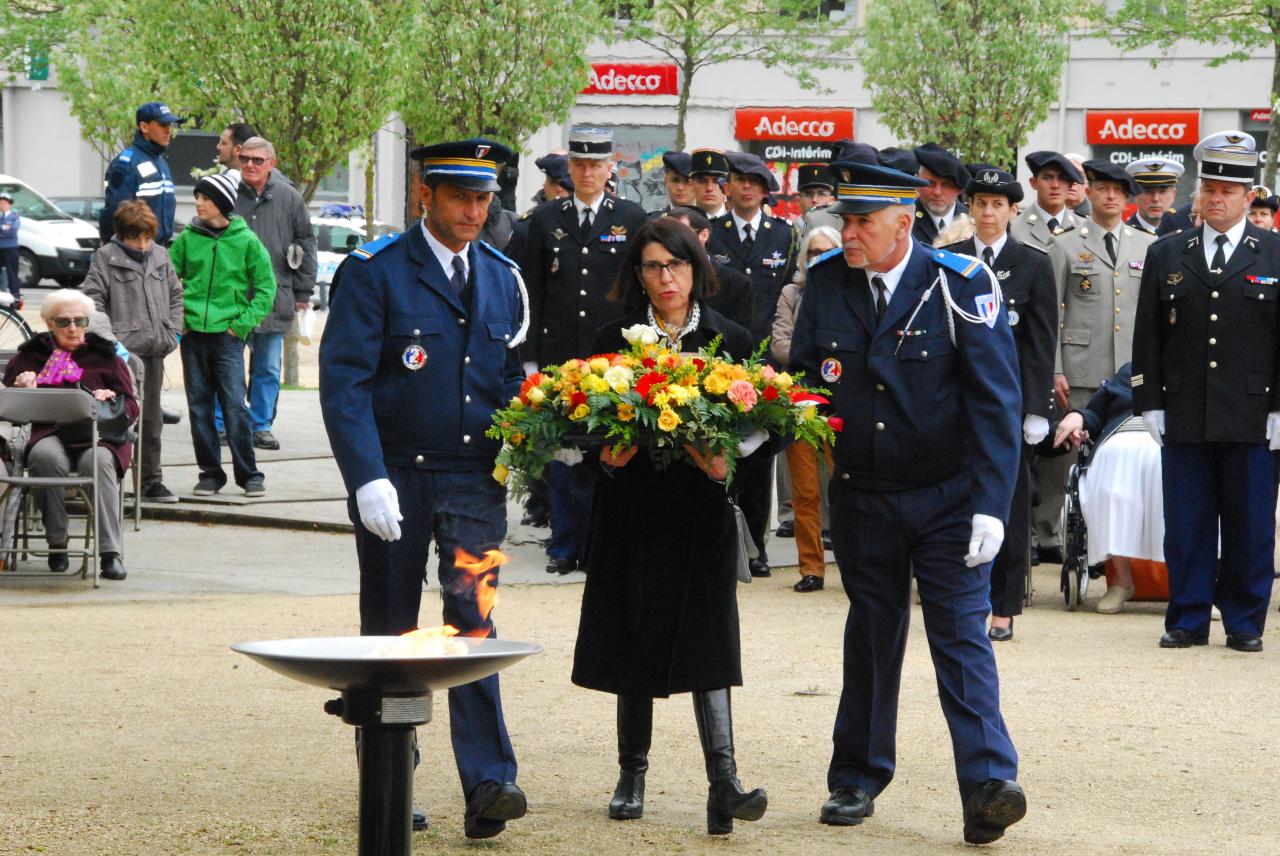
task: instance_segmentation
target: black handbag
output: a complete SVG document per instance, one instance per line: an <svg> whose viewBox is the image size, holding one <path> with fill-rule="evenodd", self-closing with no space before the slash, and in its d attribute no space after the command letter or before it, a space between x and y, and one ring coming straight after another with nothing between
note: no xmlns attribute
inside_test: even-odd
<svg viewBox="0 0 1280 856"><path fill-rule="evenodd" d="M99 441L116 446L123 445L131 440L130 422L123 395L118 395L105 401L95 399ZM88 445L92 440L91 428L86 423L63 426L57 433L64 443L75 445Z"/></svg>

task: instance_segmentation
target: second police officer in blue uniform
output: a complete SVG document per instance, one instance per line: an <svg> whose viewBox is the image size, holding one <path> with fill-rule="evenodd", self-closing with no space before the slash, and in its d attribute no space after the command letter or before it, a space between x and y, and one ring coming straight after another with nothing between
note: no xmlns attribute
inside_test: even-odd
<svg viewBox="0 0 1280 856"><path fill-rule="evenodd" d="M398 635L416 628L431 542L437 542L444 620L466 635L493 636L494 628L464 570L455 567L456 550L477 556L499 546L506 533L505 488L491 477L498 443L485 437L493 412L517 393L524 374L517 348L528 327L527 303L515 264L475 238L484 224L498 170L513 154L507 147L487 139L419 147L410 154L423 163L421 198L426 216L400 235L383 237L354 251L340 269L320 354L320 397L325 426L347 489L361 573L360 606L362 635ZM518 767L503 718L497 675L448 691L452 742L466 801L465 832L468 838L491 838L526 811L526 797L514 783Z"/></svg>
<svg viewBox="0 0 1280 856"><path fill-rule="evenodd" d="M168 164L164 156L172 137L172 125L185 123L185 118L177 116L163 103L149 102L140 106L135 113L137 126L132 143L111 161L105 174L105 202L99 217L100 238L104 244L112 237L114 230L114 215L119 203L136 198L147 203L156 216L158 227L155 242L167 247L173 241L176 206L176 192Z"/></svg>
<svg viewBox="0 0 1280 856"><path fill-rule="evenodd" d="M834 251L811 266L792 345L792 365L831 389L831 412L843 418L830 492L835 555L850 604L844 640L844 682L833 734L834 749L828 772L829 798L820 811L823 824L856 825L872 814L875 800L894 777L898 693L908 626L912 575L916 578L943 711L951 733L967 843L994 842L1026 813L1025 795L1016 781L1017 755L1000 712L996 662L986 631L990 566L1001 545L1019 460L1021 396L1014 340L996 278L977 260L922 246L912 239L913 208L922 180L885 167L844 160L834 165L839 182L834 212L843 217L843 251Z"/></svg>

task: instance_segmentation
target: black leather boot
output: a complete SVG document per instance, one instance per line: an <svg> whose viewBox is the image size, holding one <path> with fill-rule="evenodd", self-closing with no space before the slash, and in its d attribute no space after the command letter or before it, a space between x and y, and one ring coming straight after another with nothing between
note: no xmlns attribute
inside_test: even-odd
<svg viewBox="0 0 1280 856"><path fill-rule="evenodd" d="M648 768L647 754L650 747L652 727L652 699L647 697L630 697L619 695L617 709L618 751L620 774L616 789L608 807L608 816L616 821L642 818L645 786L645 774Z"/></svg>
<svg viewBox="0 0 1280 856"><path fill-rule="evenodd" d="M708 834L717 835L732 833L734 819L749 821L759 820L766 811L768 799L764 789L744 791L737 776L735 764L729 689L725 689L692 693L696 721L703 750L710 785L707 803Z"/></svg>

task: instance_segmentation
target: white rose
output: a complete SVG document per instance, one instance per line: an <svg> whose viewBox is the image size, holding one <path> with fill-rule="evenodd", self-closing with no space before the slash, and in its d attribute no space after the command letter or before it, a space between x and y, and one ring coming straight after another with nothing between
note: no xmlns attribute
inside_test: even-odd
<svg viewBox="0 0 1280 856"><path fill-rule="evenodd" d="M622 334L625 340L632 346L639 344L650 345L657 343L657 335L648 324L635 324L630 327L621 329Z"/></svg>
<svg viewBox="0 0 1280 856"><path fill-rule="evenodd" d="M604 372L603 379L616 391L624 391L629 388L634 379L634 374L632 370L624 366L612 366Z"/></svg>

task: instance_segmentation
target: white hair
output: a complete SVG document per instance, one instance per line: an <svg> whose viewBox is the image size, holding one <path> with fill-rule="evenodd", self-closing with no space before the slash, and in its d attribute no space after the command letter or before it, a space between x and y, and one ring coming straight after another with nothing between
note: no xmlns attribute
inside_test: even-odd
<svg viewBox="0 0 1280 856"><path fill-rule="evenodd" d="M77 289L64 288L55 290L44 297L40 310L41 318L46 322L55 317L65 306L72 305L76 308L82 310L86 317L91 316L95 309L94 301Z"/></svg>
<svg viewBox="0 0 1280 856"><path fill-rule="evenodd" d="M834 249L842 248L842 239L840 233L831 226L820 225L812 228L805 234L800 243L797 255L797 263L792 282L803 283L809 262L808 253L815 238L822 237L830 241Z"/></svg>
<svg viewBox="0 0 1280 856"><path fill-rule="evenodd" d="M241 152L260 150L264 150L269 158L276 159L276 152L272 143L263 137L259 136L254 136L247 139L241 146Z"/></svg>

